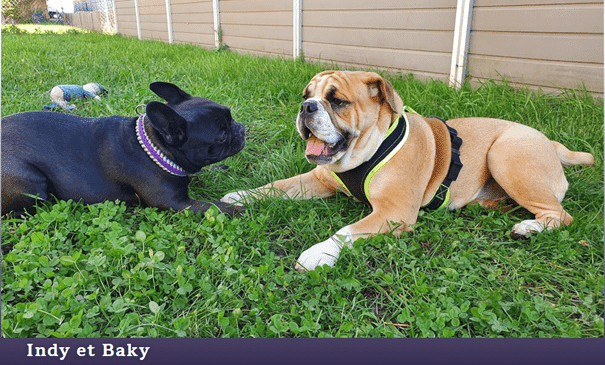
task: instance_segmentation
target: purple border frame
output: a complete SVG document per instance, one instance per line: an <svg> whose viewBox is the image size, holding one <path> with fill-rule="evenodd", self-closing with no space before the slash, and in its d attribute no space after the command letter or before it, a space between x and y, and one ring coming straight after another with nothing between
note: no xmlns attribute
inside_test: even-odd
<svg viewBox="0 0 605 365"><path fill-rule="evenodd" d="M4 364L41 364L51 363L74 364L170 364L176 360L180 364L236 364L240 365L259 364L282 364L286 365L303 364L362 364L366 365L381 364L514 364L524 363L553 365L558 364L602 364L605 359L605 340L601 338L577 339L346 339L123 339L48 339L44 338L16 339L2 338L0 342L0 362ZM70 347L64 360L50 356L42 357L28 356L28 344L34 347ZM137 356L116 356L121 346L126 354L129 345L133 347L149 347L146 357L141 361L141 351L136 351ZM102 356L104 343L113 346L114 356ZM79 347L86 348L82 357L76 355ZM94 357L88 356L88 346L93 346Z"/></svg>

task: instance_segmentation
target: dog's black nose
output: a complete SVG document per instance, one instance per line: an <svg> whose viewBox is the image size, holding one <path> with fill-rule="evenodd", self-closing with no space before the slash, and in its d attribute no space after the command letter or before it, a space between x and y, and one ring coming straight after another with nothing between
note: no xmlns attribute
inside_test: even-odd
<svg viewBox="0 0 605 365"><path fill-rule="evenodd" d="M312 114L316 112L318 109L317 103L314 101L307 101L303 103L301 108L301 112L308 114Z"/></svg>

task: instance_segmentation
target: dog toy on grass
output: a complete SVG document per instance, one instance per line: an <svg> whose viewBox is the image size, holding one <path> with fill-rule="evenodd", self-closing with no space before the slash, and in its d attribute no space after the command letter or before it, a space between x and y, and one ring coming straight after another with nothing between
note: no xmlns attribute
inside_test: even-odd
<svg viewBox="0 0 605 365"><path fill-rule="evenodd" d="M50 96L52 104L44 106L44 110L52 110L60 106L64 109L70 111L75 109L75 104L68 105L67 102L77 99L92 98L97 100L101 100L97 94L102 94L108 92L105 88L99 84L95 83L89 83L83 86L75 85L60 85L53 87L50 91Z"/></svg>

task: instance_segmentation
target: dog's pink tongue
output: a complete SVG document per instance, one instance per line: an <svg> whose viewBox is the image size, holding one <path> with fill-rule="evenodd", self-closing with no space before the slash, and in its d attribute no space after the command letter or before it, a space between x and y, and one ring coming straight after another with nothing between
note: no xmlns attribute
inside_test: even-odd
<svg viewBox="0 0 605 365"><path fill-rule="evenodd" d="M325 143L316 137L312 135L313 136L310 136L307 142L306 155L309 156L319 156L323 154L323 153L327 153L328 148Z"/></svg>

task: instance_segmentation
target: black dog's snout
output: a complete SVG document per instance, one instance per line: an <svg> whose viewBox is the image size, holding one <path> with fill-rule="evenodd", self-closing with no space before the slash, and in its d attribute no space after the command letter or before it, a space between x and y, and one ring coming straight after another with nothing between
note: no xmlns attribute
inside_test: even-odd
<svg viewBox="0 0 605 365"><path fill-rule="evenodd" d="M311 114L317 112L318 108L318 106L316 102L314 101L306 101L302 104L301 111L302 113Z"/></svg>

